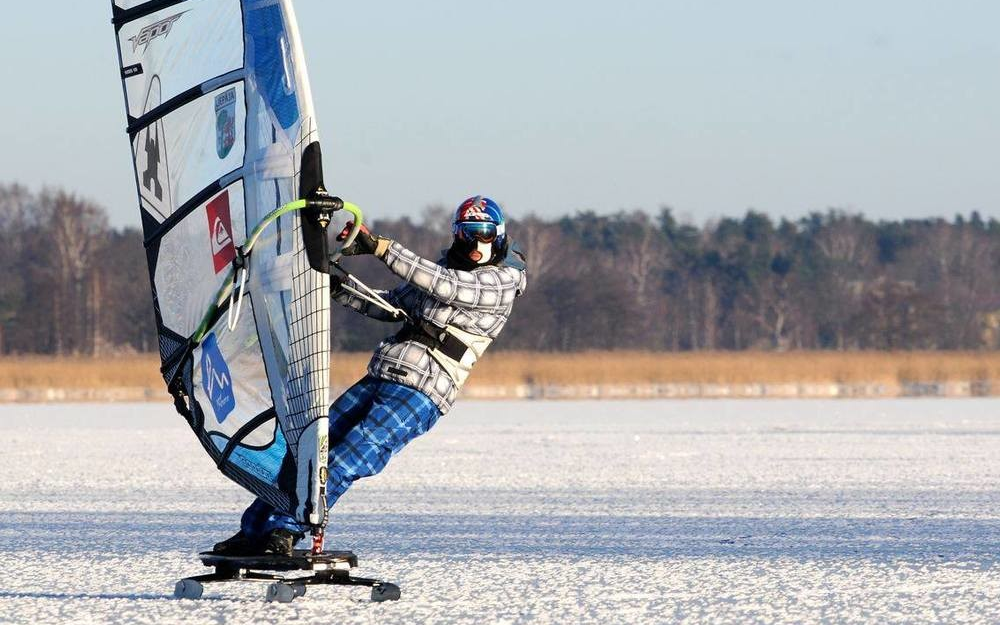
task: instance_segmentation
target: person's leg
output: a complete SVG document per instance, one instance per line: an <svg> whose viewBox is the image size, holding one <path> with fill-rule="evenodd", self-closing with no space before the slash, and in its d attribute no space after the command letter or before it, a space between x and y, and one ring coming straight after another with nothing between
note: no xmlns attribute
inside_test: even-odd
<svg viewBox="0 0 1000 625"><path fill-rule="evenodd" d="M342 394L330 408L329 421L329 444L334 445L369 412L379 381L366 376ZM241 529L244 535L252 541L261 540L275 530L282 529L298 534L306 534L308 527L297 522L292 516L275 510L272 506L257 498L245 511L241 520Z"/></svg>
<svg viewBox="0 0 1000 625"><path fill-rule="evenodd" d="M429 430L441 415L438 408L426 395L409 387L380 380L369 413L353 427L338 444L331 443L328 467L330 476L327 485L327 505L331 508L357 479L374 475L381 471L392 456L397 453L410 441Z"/></svg>
<svg viewBox="0 0 1000 625"><path fill-rule="evenodd" d="M308 526L298 522L290 515L277 511L274 507L260 499L256 499L246 510L241 519L241 531L250 541L260 541L276 530L281 529L286 530L294 534L303 535L308 531Z"/></svg>
<svg viewBox="0 0 1000 625"><path fill-rule="evenodd" d="M274 514L275 510L271 505L260 499L256 499L244 512L241 518L240 526L243 533L249 540L254 541L260 540L268 532L265 529L268 523L268 519Z"/></svg>
<svg viewBox="0 0 1000 625"><path fill-rule="evenodd" d="M347 433L361 421L370 410L379 386L379 380L370 376L366 376L341 395L330 408L329 417L329 445L333 446L343 440Z"/></svg>

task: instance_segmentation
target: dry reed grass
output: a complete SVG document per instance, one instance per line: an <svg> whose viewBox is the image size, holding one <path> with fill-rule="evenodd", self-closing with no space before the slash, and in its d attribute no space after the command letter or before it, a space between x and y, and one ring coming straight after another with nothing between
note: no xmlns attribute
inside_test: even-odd
<svg viewBox="0 0 1000 625"><path fill-rule="evenodd" d="M502 386L527 383L561 385L674 382L731 384L754 383L874 383L976 381L1000 381L1000 352L795 352L779 353L745 352L672 353L624 352L590 352L569 354L517 352L493 352L484 357L470 380L470 385ZM101 359L81 358L17 357L0 358L0 388L62 388L71 389L129 387L160 388L159 363L155 356L135 355ZM336 354L332 383L343 388L363 375L369 354Z"/></svg>
<svg viewBox="0 0 1000 625"><path fill-rule="evenodd" d="M93 388L130 387L154 388L158 385L162 386L162 378L159 373L160 362L156 356L146 355L127 355L104 358L23 356L0 358L0 388L65 388L70 389Z"/></svg>
<svg viewBox="0 0 1000 625"><path fill-rule="evenodd" d="M540 384L581 384L660 383L664 382L733 384L752 383L883 383L1000 380L1000 352L700 352L696 353L588 352L573 354L499 352L487 355L473 376L472 381L488 379L502 384L525 381Z"/></svg>

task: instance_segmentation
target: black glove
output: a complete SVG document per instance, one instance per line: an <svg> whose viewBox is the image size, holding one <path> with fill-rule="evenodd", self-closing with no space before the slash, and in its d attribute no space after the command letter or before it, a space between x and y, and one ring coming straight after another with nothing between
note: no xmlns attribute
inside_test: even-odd
<svg viewBox="0 0 1000 625"><path fill-rule="evenodd" d="M331 274L330 278L330 282L331 296L334 296L338 294L343 291L344 279L340 276L336 274Z"/></svg>

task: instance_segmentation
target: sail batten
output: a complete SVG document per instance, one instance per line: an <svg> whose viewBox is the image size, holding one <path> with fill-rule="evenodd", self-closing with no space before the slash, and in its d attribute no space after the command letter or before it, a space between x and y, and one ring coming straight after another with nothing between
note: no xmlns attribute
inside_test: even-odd
<svg viewBox="0 0 1000 625"><path fill-rule="evenodd" d="M303 153L319 140L307 74L290 0L249 1L229 0L113 0L112 4L135 173L165 378L202 444L223 473L269 503L316 527L326 523L319 468L326 463L326 413L329 403L329 277L310 268L305 248L302 211L276 209L297 206ZM238 316L218 299L230 291L244 261L249 271Z"/></svg>

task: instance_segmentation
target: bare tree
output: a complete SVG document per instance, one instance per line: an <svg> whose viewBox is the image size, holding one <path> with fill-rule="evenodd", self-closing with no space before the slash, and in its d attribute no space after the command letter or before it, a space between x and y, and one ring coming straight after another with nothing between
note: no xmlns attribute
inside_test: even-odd
<svg viewBox="0 0 1000 625"><path fill-rule="evenodd" d="M38 211L38 242L47 248L45 255L51 281L51 296L54 326L52 330L57 354L92 352L92 345L88 345L89 330L94 322L94 303L90 282L94 279L93 262L107 232L107 219L103 209L61 191L44 191L39 198Z"/></svg>

